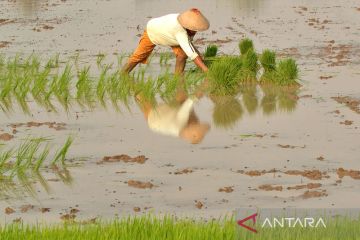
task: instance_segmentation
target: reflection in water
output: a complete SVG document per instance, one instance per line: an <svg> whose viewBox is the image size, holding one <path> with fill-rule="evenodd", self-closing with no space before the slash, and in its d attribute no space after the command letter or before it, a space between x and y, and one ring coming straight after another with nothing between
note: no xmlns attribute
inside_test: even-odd
<svg viewBox="0 0 360 240"><path fill-rule="evenodd" d="M236 97L232 96L210 96L210 98L214 104L213 113L213 115L212 113L214 123L217 127L221 127L226 129L230 129L234 127L237 121L240 120L244 112L242 106L240 102Z"/></svg>
<svg viewBox="0 0 360 240"><path fill-rule="evenodd" d="M46 193L50 193L51 189L47 181L42 174L38 171L26 171L19 169L14 172L14 176L4 176L0 175L0 200L18 199L22 199L26 195L27 195L37 200L37 195L38 189L35 187L38 182L42 188ZM52 167L52 171L58 179L58 180L67 185L71 185L73 183L73 179L68 169L64 167L65 168L60 168L55 165Z"/></svg>
<svg viewBox="0 0 360 240"><path fill-rule="evenodd" d="M39 9L39 6L41 1L39 0L17 0L16 2L19 4L24 14L24 15L28 16L32 16L32 15L36 14Z"/></svg>
<svg viewBox="0 0 360 240"><path fill-rule="evenodd" d="M262 94L260 94L259 89L257 85L248 85L250 84L242 86L239 94L232 96L211 96L210 99L214 102L213 116L213 120L216 127L228 129L233 128L238 120L240 120L244 112L241 106L244 106L249 114L250 115L254 114L258 110L262 110L263 114L268 116L278 111L291 112L295 110L298 99L297 93L300 87L281 87L268 85L266 86L261 86ZM261 100L259 95L263 95Z"/></svg>
<svg viewBox="0 0 360 240"><path fill-rule="evenodd" d="M198 99L194 97L189 98L182 92L178 92L177 96L172 104L168 103L153 104L147 101L140 95L136 95L136 100L144 114L150 129L155 132L166 135L178 137L193 144L200 143L208 132L210 128L209 124L205 122L200 122L193 108L194 104Z"/></svg>

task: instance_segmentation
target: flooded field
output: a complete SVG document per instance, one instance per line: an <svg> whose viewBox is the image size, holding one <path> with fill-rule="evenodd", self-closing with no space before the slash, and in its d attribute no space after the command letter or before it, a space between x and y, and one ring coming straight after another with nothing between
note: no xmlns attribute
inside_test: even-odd
<svg viewBox="0 0 360 240"><path fill-rule="evenodd" d="M203 1L164 1L160 0L142 1L133 0L121 1L74 1L70 0L48 1L0 1L0 53L9 58L21 54L28 56L33 53L47 59L59 53L61 59L78 59L80 66L87 65L96 70L98 56L104 54L104 63L116 63L124 55L123 63L136 46L148 19L196 6L204 12L212 25L208 31L195 36L194 43L202 52L208 44L218 44L221 55L237 53L239 41L246 37L253 41L257 51L268 49L275 51L279 59L289 57L297 61L300 72L300 82L302 86L291 91L257 85L242 88L231 96L204 95L195 105L193 113L197 121L210 127L200 144L192 144L179 138L158 134L151 130L135 97L130 97L128 106L122 105L119 112L110 104L106 107L83 108L75 103L67 111L57 102L57 113L39 105L36 101L27 101L28 113L15 100L11 112L1 107L0 118L0 150L3 155L8 149L18 149L26 138L44 138L44 145L49 144L49 157L56 155L70 136L73 141L66 154L65 163L51 168L49 159L37 172L26 171L22 174L15 174L11 181L4 181L0 170L0 198L1 222L23 221L28 222L56 222L67 219L88 220L99 218L105 219L149 212L180 216L214 218L230 214L239 207L357 207L360 197L360 94L359 90L360 18L360 5L358 1L347 1L341 4L337 1L268 1L258 0L240 1L212 0L203 5ZM172 54L163 64L166 48L157 47L149 66L142 66L148 76L157 76L167 68L172 71L175 62ZM187 71L194 67L188 62ZM158 99L158 105L164 100Z"/></svg>

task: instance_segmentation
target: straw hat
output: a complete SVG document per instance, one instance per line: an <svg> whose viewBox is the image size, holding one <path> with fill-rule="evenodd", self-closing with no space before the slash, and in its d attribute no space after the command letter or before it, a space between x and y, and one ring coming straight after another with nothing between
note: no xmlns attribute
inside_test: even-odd
<svg viewBox="0 0 360 240"><path fill-rule="evenodd" d="M181 25L185 28L194 31L204 31L208 29L210 25L209 22L199 10L195 8L186 11L182 13L178 16L178 20Z"/></svg>

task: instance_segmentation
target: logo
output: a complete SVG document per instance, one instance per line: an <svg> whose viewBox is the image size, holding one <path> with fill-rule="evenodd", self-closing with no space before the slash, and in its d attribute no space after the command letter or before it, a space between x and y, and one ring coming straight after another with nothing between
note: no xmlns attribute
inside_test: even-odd
<svg viewBox="0 0 360 240"><path fill-rule="evenodd" d="M256 222L256 218L258 214L256 213L254 214L253 214L245 218L238 221L237 220L238 225L246 229L255 233L257 233L257 230L249 226L244 224L244 222L246 222L251 219L252 219L253 224L254 226Z"/></svg>

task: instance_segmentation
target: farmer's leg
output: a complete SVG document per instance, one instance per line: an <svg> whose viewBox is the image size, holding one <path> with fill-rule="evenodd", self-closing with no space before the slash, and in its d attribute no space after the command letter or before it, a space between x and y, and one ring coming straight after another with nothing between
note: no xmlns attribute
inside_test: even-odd
<svg viewBox="0 0 360 240"><path fill-rule="evenodd" d="M147 31L145 30L139 42L138 46L132 55L129 59L126 65L123 67L122 71L126 73L128 73L132 71L138 63L147 63L147 60L153 50L155 46L156 45L152 43L147 34Z"/></svg>
<svg viewBox="0 0 360 240"><path fill-rule="evenodd" d="M181 75L184 71L186 63L187 58L188 58L184 51L182 50L180 46L174 46L176 47L172 47L174 54L175 52L176 57L175 74Z"/></svg>

